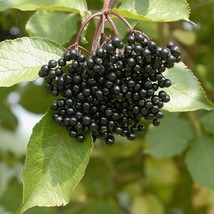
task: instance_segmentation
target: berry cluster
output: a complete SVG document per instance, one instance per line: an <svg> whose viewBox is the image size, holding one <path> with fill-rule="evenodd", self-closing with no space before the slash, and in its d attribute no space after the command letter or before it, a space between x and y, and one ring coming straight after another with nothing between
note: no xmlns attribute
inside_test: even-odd
<svg viewBox="0 0 214 214"><path fill-rule="evenodd" d="M179 48L172 43L168 43L166 48L159 47L156 43L140 32L135 32L128 36L126 45L117 37L110 39L103 45L97 48L94 54L86 58L79 50L71 49L65 53L58 61L50 60L47 65L43 65L39 72L39 76L45 78L45 86L48 92L54 96L62 96L53 103L51 107L54 112L54 120L58 125L65 126L71 137L75 137L77 141L82 142L86 133L91 132L94 138L104 138L106 143L110 145L114 143L114 133L123 136L130 140L134 140L137 132L145 129L142 123L142 119L152 121L154 126L158 126L163 115L161 109L165 103L170 101L169 95L163 90L158 88L170 87L171 81L165 78L163 74L166 68L172 68L176 62L181 61Z"/></svg>

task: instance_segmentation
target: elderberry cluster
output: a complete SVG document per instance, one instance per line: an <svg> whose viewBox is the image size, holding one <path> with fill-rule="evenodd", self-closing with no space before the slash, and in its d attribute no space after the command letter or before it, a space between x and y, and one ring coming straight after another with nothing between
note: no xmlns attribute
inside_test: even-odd
<svg viewBox="0 0 214 214"><path fill-rule="evenodd" d="M165 78L163 74L166 68L172 68L176 62L181 61L179 48L172 43L168 43L166 48L159 47L156 43L140 32L136 32L128 36L126 45L117 37L110 40L96 50L95 53L87 58L78 50L72 49L66 52L58 61L50 60L47 65L43 65L39 72L39 76L45 78L45 86L48 92L54 96L61 96L54 102L51 107L54 112L53 118L58 125L65 126L71 137L75 137L77 141L82 142L86 133L91 132L94 138L103 138L107 144L114 144L114 133L123 136L130 140L134 140L137 132L145 130L142 120L151 120L154 126L158 126L163 115L161 109L165 103L170 101L170 96L161 88L170 87L171 81Z"/></svg>

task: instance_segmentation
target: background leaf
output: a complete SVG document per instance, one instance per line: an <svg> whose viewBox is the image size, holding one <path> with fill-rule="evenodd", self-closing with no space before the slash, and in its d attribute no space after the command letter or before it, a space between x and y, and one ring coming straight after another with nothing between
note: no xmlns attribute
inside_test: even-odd
<svg viewBox="0 0 214 214"><path fill-rule="evenodd" d="M69 42L71 39L76 33L78 29L78 22L80 22L80 19L78 14L72 13L68 13L60 11L36 11L38 12L34 13L28 21L26 25L26 30L30 36L39 36L47 38L55 41L63 45Z"/></svg>
<svg viewBox="0 0 214 214"><path fill-rule="evenodd" d="M11 130L15 130L17 128L18 124L18 120L17 118L11 110L4 102L0 101L0 107L1 105L0 112L0 125L5 128Z"/></svg>
<svg viewBox="0 0 214 214"><path fill-rule="evenodd" d="M32 82L29 82L23 89L22 87L20 99L19 103L23 106L21 107L23 107L30 112L37 114L44 114L48 109L51 104L55 99L53 96L50 96L42 85L37 85ZM32 95L33 93L33 97ZM42 106L41 104L42 102Z"/></svg>
<svg viewBox="0 0 214 214"><path fill-rule="evenodd" d="M189 142L194 136L194 131L190 121L179 117L177 115L171 113L166 115L165 116L161 121L161 125L158 127L154 127L148 131L148 134L146 135L146 139L148 143L149 147L146 151L147 152L153 156L158 158L162 158L173 157L180 154L186 149L189 144Z"/></svg>
<svg viewBox="0 0 214 214"><path fill-rule="evenodd" d="M27 156L23 173L23 184L24 188L23 193L23 202L21 207L17 213L22 213L29 208L36 206L57 206L66 205L70 200L72 192L83 176L93 147L92 139L90 135L86 136L85 142L81 144L75 140L70 138L65 128L54 123L52 117L52 113L50 110L35 127L28 145Z"/></svg>
<svg viewBox="0 0 214 214"><path fill-rule="evenodd" d="M25 11L32 10L57 10L72 11L82 13L83 11L87 11L87 5L85 0L77 0L79 1L73 0L66 1L62 0L30 0L32 1L26 0L16 0L10 1L0 0L0 11L6 10L9 9L17 9Z"/></svg>
<svg viewBox="0 0 214 214"><path fill-rule="evenodd" d="M32 38L24 37L14 40L7 40L1 43L0 44L0 86L11 86L17 83L25 81L30 81L35 80L38 76L38 72L41 66L47 63L51 59L58 59L62 54L65 49L63 47L56 43L47 39L36 37Z"/></svg>
<svg viewBox="0 0 214 214"><path fill-rule="evenodd" d="M195 182L202 186L210 188L214 188L214 181L213 183L214 177L214 166L213 168L214 162L214 154L213 156L214 146L213 139L209 137L203 136L199 136L201 137L198 137L194 140L190 149L187 153L185 158L187 166Z"/></svg>
<svg viewBox="0 0 214 214"><path fill-rule="evenodd" d="M177 64L172 68L167 70L164 74L165 77L170 79L172 82L172 86L168 88L164 89L170 96L171 98L170 102L165 104L163 108L165 110L172 112L193 111L201 109L209 110L213 110L214 108L214 104L210 102L207 98L205 93L198 80L188 68L187 68L182 62Z"/></svg>
<svg viewBox="0 0 214 214"><path fill-rule="evenodd" d="M209 112L201 117L201 122L203 126L203 130L204 129L206 133L213 135L214 135L214 112L212 111L213 112Z"/></svg>
<svg viewBox="0 0 214 214"><path fill-rule="evenodd" d="M87 206L87 210L86 210L81 214L100 214L100 213L104 214L108 214L109 212L109 210L111 210L111 214L121 214L123 213L121 209L118 206L111 203L105 202L99 201L101 202L97 202L93 203L88 207Z"/></svg>
<svg viewBox="0 0 214 214"><path fill-rule="evenodd" d="M134 198L132 207L131 208L131 213L136 214L153 214L151 213L159 214L163 214L165 213L164 208L160 201L159 200L155 195L149 194L147 195Z"/></svg>
<svg viewBox="0 0 214 214"><path fill-rule="evenodd" d="M114 8L114 10L123 16L128 18L147 21L166 22L181 20L184 20L189 21L189 17L190 11L189 6L186 0L133 0L124 0L118 9Z"/></svg>

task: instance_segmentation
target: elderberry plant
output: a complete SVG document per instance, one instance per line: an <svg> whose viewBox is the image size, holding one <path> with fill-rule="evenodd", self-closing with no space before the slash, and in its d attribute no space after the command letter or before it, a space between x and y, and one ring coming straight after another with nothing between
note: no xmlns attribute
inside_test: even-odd
<svg viewBox="0 0 214 214"><path fill-rule="evenodd" d="M79 205L87 209L89 204L98 196L99 201L107 198L107 212L118 213L131 212L143 204L142 210L150 210L150 207L144 209L147 203L155 208L154 214L159 206L159 196L155 197L154 186L158 193L170 186L167 202L167 211L171 196L172 211L175 207L174 200L178 194L174 197L173 191L183 186L191 188L188 177L186 185L179 181L177 174L179 167L187 174L183 168L185 163L195 182L203 186L214 187L213 153L212 123L213 112L205 113L191 112L199 109L214 110L214 105L207 98L198 80L181 60L181 52L177 46L185 53L184 36L180 31L175 33L175 29L165 33L176 43L169 42L164 46L163 24L152 23L158 26L158 38L143 32L149 22L170 22L184 20L175 25L167 23L166 26L177 28L177 24L183 29L183 21L191 23L189 19L190 10L187 0L178 1L174 0L126 0L120 1L104 0L103 11L92 14L89 9L96 10L100 1L78 0L57 0L53 1L45 0L0 0L0 11L13 9L21 21L20 11L33 11L24 28L30 36L0 42L0 87L7 87L23 82L29 82L17 86L21 95L20 104L31 112L38 113L38 107L42 107L41 113L46 113L33 129L27 148L24 169L22 174L23 186L23 200L16 214L21 214L30 208L37 206L63 206L73 201L67 211L81 213ZM13 159L8 166L8 157L2 157L0 161L0 180L2 184L13 173L5 174L5 168L16 167ZM84 190L84 197L72 199L71 195L83 176L92 154L91 162L85 177L81 183ZM6 95L1 99L0 128L11 119L5 109L8 102ZM93 144L96 139L104 140L109 146L118 141L112 149L99 143ZM45 87L48 93L43 92L38 96L34 89L30 91L32 85L41 90ZM3 133L0 142L0 151L5 141L9 145ZM116 211L110 207L108 201L118 204ZM56 208L55 212L64 212L63 208ZM43 81L28 83L42 77ZM2 197L4 190L0 192L0 203L2 203ZM151 156L168 160L154 160ZM181 157L172 160L168 159L178 155ZM85 33L89 44L84 43ZM160 180L164 181L163 186L159 185ZM124 204L124 196L129 199ZM14 88L5 90L10 93ZM98 211L94 211L89 209L90 214ZM173 114L162 111L177 112ZM180 34L183 39L177 40ZM136 142L128 142L136 138ZM164 196L163 205L167 201ZM5 91L1 88L0 95ZM187 111L189 114L180 114ZM0 213L3 205L0 204ZM81 20L82 26L78 27ZM20 155L17 162L20 163ZM164 212L161 206L160 212ZM140 192L135 189L146 191ZM72 37L77 33L76 38ZM156 184L150 187L151 183Z"/></svg>
<svg viewBox="0 0 214 214"><path fill-rule="evenodd" d="M88 18L80 29L75 44L70 46L58 61L54 60L50 60L47 64L42 66L39 72L39 76L45 79L45 87L50 94L54 96L60 96L51 106L54 121L58 124L65 127L71 137L75 137L77 141L83 142L87 133L91 132L95 141L98 138L105 139L106 144L111 145L115 142L114 133L125 137L129 140L135 140L137 132L145 130L143 123L144 120L152 121L154 126L158 126L164 115L161 109L165 103L170 102L170 97L163 89L171 86L171 80L164 77L164 72L167 68L171 68L181 60L181 54L179 48L170 41L165 48L160 47L144 33L133 28L131 26L125 18L112 11L108 10L109 11L99 12L92 15ZM99 17L99 19L92 43L92 49L90 53L79 45L79 39L84 28L94 17ZM126 24L130 31L124 44L112 19L111 14L117 17ZM105 30L106 20L110 23L115 36L106 35ZM80 49L87 52L89 56L85 56Z"/></svg>

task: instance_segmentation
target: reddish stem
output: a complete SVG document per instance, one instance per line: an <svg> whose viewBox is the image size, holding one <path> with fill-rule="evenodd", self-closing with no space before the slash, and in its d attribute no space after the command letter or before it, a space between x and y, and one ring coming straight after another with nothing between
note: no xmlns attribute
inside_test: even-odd
<svg viewBox="0 0 214 214"><path fill-rule="evenodd" d="M86 53L90 54L90 52L86 49L83 47L79 45L77 45L77 50L79 48L86 52ZM76 47L76 46L75 42L74 44L69 46L70 47L65 48L68 50L74 47Z"/></svg>
<svg viewBox="0 0 214 214"><path fill-rule="evenodd" d="M96 28L92 44L91 52L93 53L100 45L100 41L103 34L104 34L105 24L106 19L104 14L101 15L103 16L101 16Z"/></svg>
<svg viewBox="0 0 214 214"><path fill-rule="evenodd" d="M108 11L108 14L110 14L114 15L123 21L127 26L130 30L132 32L133 32L133 28L126 19L119 14L113 11Z"/></svg>
<svg viewBox="0 0 214 214"><path fill-rule="evenodd" d="M106 17L113 30L116 37L120 36L119 35L119 33L112 19L109 15L110 14L106 14Z"/></svg>
<svg viewBox="0 0 214 214"><path fill-rule="evenodd" d="M105 0L103 6L103 11L106 11L104 12L109 11L110 7L109 9L110 5L110 4L112 0Z"/></svg>
<svg viewBox="0 0 214 214"><path fill-rule="evenodd" d="M97 41L97 37L100 31L101 26L102 22L102 16L101 16L97 24L94 34L92 42L92 46L91 51L93 52L94 49L95 51L95 45L96 47L95 42Z"/></svg>
<svg viewBox="0 0 214 214"><path fill-rule="evenodd" d="M77 48L78 50L78 46L80 41L81 35L84 29L89 22L94 18L100 16L102 16L103 12L99 12L92 14L89 18L88 16L88 20L87 18L86 20L82 25L80 29L76 38L76 40L74 44L76 50Z"/></svg>

